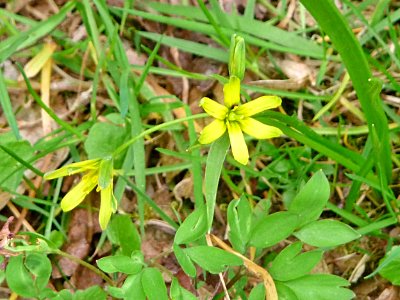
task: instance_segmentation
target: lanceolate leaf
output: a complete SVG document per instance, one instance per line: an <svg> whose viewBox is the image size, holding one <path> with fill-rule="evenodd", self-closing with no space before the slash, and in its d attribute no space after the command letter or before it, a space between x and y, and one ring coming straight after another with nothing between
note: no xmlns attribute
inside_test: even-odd
<svg viewBox="0 0 400 300"><path fill-rule="evenodd" d="M289 281L284 282L283 285L290 288L294 293L297 297L298 300L324 299L325 300L349 300L354 298L354 294L351 290L344 288L350 285L345 279L340 277L328 274L314 274L312 275L307 275L297 279Z"/></svg>
<svg viewBox="0 0 400 300"><path fill-rule="evenodd" d="M250 244L258 248L264 248L272 246L286 238L292 234L297 226L298 222L298 216L292 213L288 212L280 212L269 215L258 222L258 223L252 231L250 239Z"/></svg>
<svg viewBox="0 0 400 300"><path fill-rule="evenodd" d="M176 233L174 242L179 245L180 244L188 243L196 240L205 235L207 231L207 220L206 209L204 205L194 210L185 220L179 228Z"/></svg>
<svg viewBox="0 0 400 300"><path fill-rule="evenodd" d="M194 247L188 248L184 250L189 257L201 267L205 270L213 274L217 274L225 270L226 266L238 266L243 264L242 259L235 255L218 248L214 247L206 246L198 246Z"/></svg>
<svg viewBox="0 0 400 300"><path fill-rule="evenodd" d="M303 242L313 246L320 247L332 247L347 243L360 237L361 235L351 227L341 222L334 220L330 220L326 219L326 220L315 221L308 224L302 228L302 229L295 233L295 236Z"/></svg>
<svg viewBox="0 0 400 300"><path fill-rule="evenodd" d="M300 228L307 223L318 219L322 212L329 198L330 190L329 183L321 169L310 179L295 197L288 207L288 211L297 214L299 217L299 222L298 227Z"/></svg>

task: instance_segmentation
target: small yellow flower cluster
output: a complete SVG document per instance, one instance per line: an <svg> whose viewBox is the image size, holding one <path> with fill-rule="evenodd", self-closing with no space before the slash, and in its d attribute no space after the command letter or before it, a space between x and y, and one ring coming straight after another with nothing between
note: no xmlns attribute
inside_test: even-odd
<svg viewBox="0 0 400 300"><path fill-rule="evenodd" d="M111 157L107 157L102 159L94 159L70 164L59 169L46 173L44 177L47 181L48 180L71 175L83 172L86 172L81 181L65 195L61 202L61 209L66 212L71 210L78 206L93 189L97 186L96 191L100 191L101 197L101 201L99 215L99 223L102 230L106 229L112 213L115 212L117 206L117 202L113 194L113 161Z"/></svg>

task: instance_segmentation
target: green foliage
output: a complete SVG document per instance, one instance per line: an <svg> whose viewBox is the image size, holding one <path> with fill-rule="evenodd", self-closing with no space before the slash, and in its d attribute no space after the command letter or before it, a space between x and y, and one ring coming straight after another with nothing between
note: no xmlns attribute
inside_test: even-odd
<svg viewBox="0 0 400 300"><path fill-rule="evenodd" d="M227 252L221 249L215 247L205 246L195 246L184 250L189 258L192 260L205 270L213 274L217 274L223 272L227 266L238 266L243 264L242 259L233 254Z"/></svg>
<svg viewBox="0 0 400 300"><path fill-rule="evenodd" d="M328 249L353 241L366 234L388 238L379 231L396 223L397 201L391 186L393 164L400 166L397 153L390 151L391 143L398 142L398 115L379 99L382 88L394 94L400 91L396 78L389 73L393 63L398 66L400 49L395 25L400 17L399 11L390 11L390 1L380 0L370 20L363 17L363 11L372 1L354 6L350 0L344 0L343 16L332 1L301 0L300 18L285 30L278 26L286 22L286 4L277 10L269 1L249 0L244 13L225 13L216 0L198 2L198 6L180 5L141 1L125 1L123 8L112 7L106 0L71 0L46 20L36 21L9 10L0 9L1 31L0 62L21 61L36 52L43 37L55 41L59 51L52 56L62 77L71 76L69 84L90 85L90 114L72 125L41 100L37 90L37 79L29 80L21 69L27 86L27 96L58 124L59 128L32 146L21 138L18 115L7 87L19 88L16 83L0 74L0 103L9 132L0 135L0 187L11 195L13 203L29 211L28 217L39 233L19 233L9 244L7 232L4 236L4 250L19 254L10 256L4 272L0 271L0 283L4 278L11 291L25 298L68 300L79 299L169 299L178 300L194 300L196 296L181 286L177 278L165 271L156 258L145 259L141 249L147 217L159 216L168 230L176 230L172 248L177 261L197 289L210 275L226 272L227 286L233 297L252 300L264 299L271 291L264 286L266 279L253 269L260 266L271 275L280 299L299 300L319 299L346 300L354 297L345 278L326 274L310 274ZM205 117L200 114L192 115L192 93L188 103L169 93L149 77L150 73L174 76L191 86L201 86L205 81L225 83L224 70L220 69L217 74L196 74L166 60L165 45L185 53L176 62L191 57L228 63L229 73L242 79L259 78L267 81L242 84L243 100L254 92L284 96L284 113L271 111L257 115L257 121L279 128L286 136L276 142L248 140L251 162L247 165L238 164L229 153L229 141L227 133L214 142L207 152L197 143L198 124L193 121ZM102 245L109 245L111 254L91 262L92 258L79 259L61 251L63 243L68 242L64 218L59 213L58 201L66 185L59 181L53 186L38 187L30 172L42 177L42 158L68 146L72 158L78 162L84 149L89 158L103 158L99 173L99 188L107 188L116 175L115 194L118 200L135 192L137 213L121 207L99 239L96 254ZM322 88L330 65L334 65L333 80L340 81L344 68L349 75L362 107L348 110L366 124L348 128L334 106L323 106L350 87L344 79L335 97L300 86L295 92L290 90L291 78L281 82L289 85L282 90L269 88L267 84L276 83L275 75L283 75L277 59L295 54L299 61L314 59L320 63L315 88ZM151 196L147 176L182 171L193 180L194 209L184 200L171 217ZM73 292L66 290L54 291L47 287L52 268L48 255L63 256L90 269L108 283L105 289L94 287ZM139 30L129 24L128 16L187 30L182 32L203 36L200 40ZM370 277L378 274L399 286L400 246L393 246ZM374 220L364 207L355 204L363 183L373 188L373 199L382 197L386 206L377 208L380 220ZM81 19L86 35L77 41L55 28L72 13ZM163 132L160 156L170 156L181 161L157 165L147 152L158 138L150 134ZM344 209L329 201L330 187L342 189L351 188ZM128 56L129 43L135 43L137 54L142 50L150 54L144 66L132 66ZM224 221L226 215L229 244L213 239L213 232L221 232L221 224L213 221L216 209ZM357 41L346 19L355 15L365 26L365 33ZM260 4L270 10L272 19L266 22L254 18L254 12ZM297 111L302 115L307 118L313 111L320 123L312 128L301 119L290 115ZM99 89L113 103L97 111ZM276 67L272 78L262 63L265 56ZM373 77L370 63L385 76L384 83ZM260 283L250 290L249 272L257 275ZM308 10L319 24L308 26L304 9ZM328 42L321 36L322 44L308 37L321 32L330 37ZM331 109L339 122L332 125L324 118ZM164 180L170 190L176 188L180 173L173 181ZM370 51L360 46L376 43L381 51ZM338 215L335 219L326 219L325 208ZM22 184L31 190L21 193L16 189ZM304 243L317 248L307 252ZM244 77L246 65L252 73ZM228 56L229 39L232 35L231 50ZM388 130L388 117L394 122ZM42 218L33 219L37 211ZM361 135L356 140L347 136ZM339 221L342 217L349 225Z"/></svg>
<svg viewBox="0 0 400 300"><path fill-rule="evenodd" d="M324 174L321 170L314 174L313 176L294 198L291 202L288 207L288 211L298 215L299 218L298 227L299 228L310 222L318 219L322 212L329 198L330 191L329 184Z"/></svg>
<svg viewBox="0 0 400 300"><path fill-rule="evenodd" d="M92 126L90 130L87 138L85 142L85 149L88 155L88 159L103 158L109 156L111 156L118 146L122 144L125 138L126 134L124 128L108 123L97 123Z"/></svg>
<svg viewBox="0 0 400 300"><path fill-rule="evenodd" d="M4 148L0 148L0 159L1 163L0 168L0 185L6 187L10 190L14 191L21 182L24 171L16 157L23 159L26 161L30 159L33 154L33 150L29 142L25 141L17 141L11 133L0 134L0 146ZM12 153L14 157L10 155Z"/></svg>
<svg viewBox="0 0 400 300"><path fill-rule="evenodd" d="M132 222L130 217L126 215L115 215L112 219L109 226L108 225L107 234L109 238L112 243L119 246L122 255L126 256L130 256L134 250L140 250L141 246L141 239L135 226Z"/></svg>
<svg viewBox="0 0 400 300"><path fill-rule="evenodd" d="M277 284L279 299L298 300L320 299L333 300L341 299L342 300L353 299L354 293L345 287L349 286L349 283L344 279L340 277L328 274L314 274L312 275L306 275L297 279L292 280Z"/></svg>
<svg viewBox="0 0 400 300"><path fill-rule="evenodd" d="M369 275L368 277L378 272L384 278L388 280L393 284L396 285L400 285L400 276L399 272L400 264L400 246L394 246L385 256L380 262L378 267L373 274Z"/></svg>
<svg viewBox="0 0 400 300"><path fill-rule="evenodd" d="M170 298L176 300L195 300L198 298L191 293L179 285L179 283L177 279L175 278L173 278L172 283L170 289Z"/></svg>
<svg viewBox="0 0 400 300"><path fill-rule="evenodd" d="M50 277L52 268L50 261L45 254L38 252L29 252L24 258L24 255L20 255L11 257L8 263L5 274L8 286L15 292L24 297L33 298L37 297L42 298L40 295L46 292L46 286Z"/></svg>
<svg viewBox="0 0 400 300"><path fill-rule="evenodd" d="M206 208L203 204L202 206L194 210L185 220L181 225L177 231L175 237L174 242L177 244L182 244L187 243L198 240L199 238L203 237L207 230L207 219Z"/></svg>
<svg viewBox="0 0 400 300"><path fill-rule="evenodd" d="M98 260L97 259L97 264L101 270L107 273L113 273L118 272L131 275L132 274L136 274L141 271L141 270L144 265L144 261L142 253L138 252L131 255L134 257L130 257L122 255L116 255L104 257Z"/></svg>
<svg viewBox="0 0 400 300"><path fill-rule="evenodd" d="M302 241L308 244L318 247L332 247L347 243L360 237L361 235L356 231L349 226L341 222L334 220L330 220L326 219L326 220L315 221L308 224L303 227L295 233L295 236Z"/></svg>
<svg viewBox="0 0 400 300"><path fill-rule="evenodd" d="M281 281L286 281L295 279L303 276L309 273L318 263L321 259L323 254L323 250L315 250L301 253L302 245L299 241L288 246L277 255L273 261L269 271L271 275L275 279Z"/></svg>

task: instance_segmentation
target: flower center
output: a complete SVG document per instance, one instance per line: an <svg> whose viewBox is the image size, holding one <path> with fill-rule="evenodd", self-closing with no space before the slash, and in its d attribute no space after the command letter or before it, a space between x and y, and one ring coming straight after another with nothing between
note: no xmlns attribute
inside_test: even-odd
<svg viewBox="0 0 400 300"><path fill-rule="evenodd" d="M227 117L227 121L238 121L244 118L245 117L235 112L238 106L237 105L235 106L228 112Z"/></svg>

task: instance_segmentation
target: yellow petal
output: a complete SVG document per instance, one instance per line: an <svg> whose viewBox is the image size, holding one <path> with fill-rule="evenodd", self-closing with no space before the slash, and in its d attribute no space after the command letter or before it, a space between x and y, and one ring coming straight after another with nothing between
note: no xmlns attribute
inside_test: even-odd
<svg viewBox="0 0 400 300"><path fill-rule="evenodd" d="M24 70L28 78L34 77L37 73L38 74L41 69L51 56L55 50L57 46L55 43L46 43L40 52L39 52L25 65Z"/></svg>
<svg viewBox="0 0 400 300"><path fill-rule="evenodd" d="M71 190L64 197L61 202L61 206L62 210L66 212L71 210L80 204L89 193L94 189L97 184L98 177L96 171L91 171L83 177L81 181Z"/></svg>
<svg viewBox="0 0 400 300"><path fill-rule="evenodd" d="M202 98L200 102L200 106L211 116L217 119L224 120L228 112L228 108L213 100L209 98L205 97L203 98Z"/></svg>
<svg viewBox="0 0 400 300"><path fill-rule="evenodd" d="M90 160L87 160L80 162L70 164L59 169L48 172L44 175L44 179L48 180L61 177L68 176L89 170L93 170L98 168L100 163L100 159L94 159Z"/></svg>
<svg viewBox="0 0 400 300"><path fill-rule="evenodd" d="M223 135L226 130L226 126L224 121L217 119L216 119L208 125L201 131L199 139L199 143L203 144L207 144L211 143Z"/></svg>
<svg viewBox="0 0 400 300"><path fill-rule="evenodd" d="M282 131L279 129L275 127L263 124L263 123L256 120L252 118L246 118L239 121L240 126L242 130L243 131L253 137L259 139L266 139L276 137L282 135Z"/></svg>
<svg viewBox="0 0 400 300"><path fill-rule="evenodd" d="M228 83L224 85L223 91L224 93L224 102L226 107L231 108L235 105L238 105L240 102L240 80L239 78L235 76L231 76Z"/></svg>
<svg viewBox="0 0 400 300"><path fill-rule="evenodd" d="M101 201L99 215L99 223L102 230L106 230L109 220L110 220L113 209L112 210L113 190L113 185L111 184L106 188L101 190Z"/></svg>
<svg viewBox="0 0 400 300"><path fill-rule="evenodd" d="M275 108L281 105L281 98L280 98L276 96L263 96L256 99L242 105L236 108L235 113L247 117L251 116L269 109Z"/></svg>
<svg viewBox="0 0 400 300"><path fill-rule="evenodd" d="M244 137L238 122L228 122L227 125L230 141L232 149L232 153L235 160L244 165L248 164L249 156L247 146L245 142Z"/></svg>

